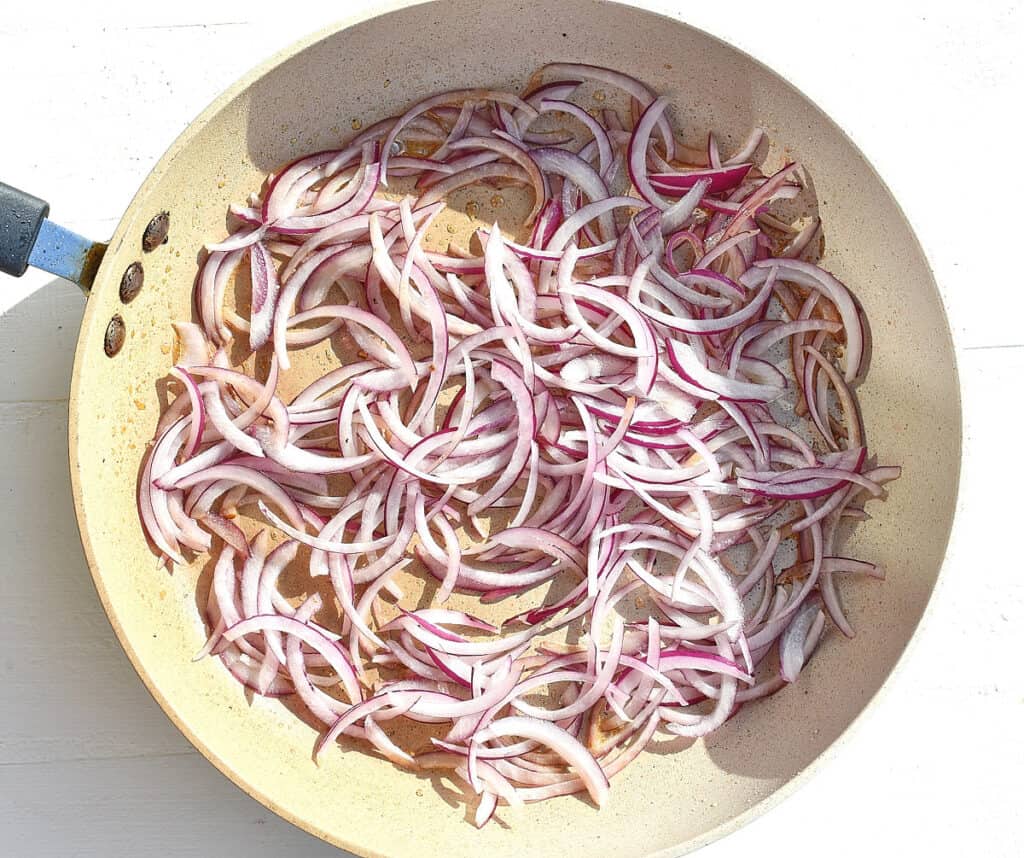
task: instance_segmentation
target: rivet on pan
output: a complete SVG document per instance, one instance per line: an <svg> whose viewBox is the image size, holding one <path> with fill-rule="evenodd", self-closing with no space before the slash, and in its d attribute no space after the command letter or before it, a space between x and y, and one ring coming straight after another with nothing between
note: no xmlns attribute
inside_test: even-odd
<svg viewBox="0 0 1024 858"><path fill-rule="evenodd" d="M120 315L114 315L108 324L104 338L104 348L105 354L109 357L115 356L121 349L124 343L126 330L124 321Z"/></svg>
<svg viewBox="0 0 1024 858"><path fill-rule="evenodd" d="M121 279L119 290L119 296L122 303L127 304L131 302L140 292L144 283L144 272L142 264L138 261L134 261L126 269Z"/></svg>
<svg viewBox="0 0 1024 858"><path fill-rule="evenodd" d="M153 217L146 227L142 239L142 248L147 253L152 251L162 244L167 242L170 222L169 213L165 210Z"/></svg>

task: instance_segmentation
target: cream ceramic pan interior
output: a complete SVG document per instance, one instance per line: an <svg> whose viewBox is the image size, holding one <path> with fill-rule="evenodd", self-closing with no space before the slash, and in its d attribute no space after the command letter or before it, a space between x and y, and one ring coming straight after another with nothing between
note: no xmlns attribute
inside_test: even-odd
<svg viewBox="0 0 1024 858"><path fill-rule="evenodd" d="M824 114L787 83L739 51L683 24L619 5L582 0L524 3L501 0L457 1L400 8L320 35L270 61L222 97L188 129L163 158L121 222L96 282L79 342L71 402L70 452L80 527L96 585L116 631L144 681L179 728L231 779L282 816L325 839L363 855L523 856L576 854L585 839L588 855L676 854L719 836L770 803L834 743L876 694L916 628L938 575L954 509L960 448L959 398L952 348L944 313L924 256L896 203L862 155ZM518 89L536 67L554 60L580 61L623 69L673 97L676 124L693 144L712 126L730 148L756 124L768 129L776 149L807 165L824 220L827 266L854 289L872 322L873 355L869 378L859 391L871 445L883 462L903 464L904 475L855 535L850 553L886 565L888 581L844 582L843 597L859 634L853 642L829 635L796 687L746 709L710 738L687 747L660 741L614 781L611 803L600 813L584 798L563 798L500 815L505 822L477 831L432 783L360 752L329 753L315 767L309 759L315 733L277 702L258 699L250 705L217 661L191 662L205 639L193 592L198 568L169 573L158 567L137 523L135 495L140 462L157 420L172 338L170 319L189 317L197 256L205 240L222 234L227 203L244 198L276 164L351 136L354 119L368 124L435 90L487 85ZM141 254L140 238L148 219L163 209L171 213L170 241L144 257L147 284L135 302L122 307L117 296L121 273ZM113 360L103 353L104 330L114 312L125 317L126 345Z"/></svg>

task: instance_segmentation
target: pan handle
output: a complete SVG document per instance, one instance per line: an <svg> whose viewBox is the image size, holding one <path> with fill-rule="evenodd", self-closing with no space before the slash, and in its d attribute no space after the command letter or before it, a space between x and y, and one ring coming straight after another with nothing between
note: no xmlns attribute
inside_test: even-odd
<svg viewBox="0 0 1024 858"><path fill-rule="evenodd" d="M39 198L0 182L0 272L15 276L22 276L30 265L75 282L86 291L90 289L106 248L105 244L94 242L56 224L48 219L49 204Z"/></svg>

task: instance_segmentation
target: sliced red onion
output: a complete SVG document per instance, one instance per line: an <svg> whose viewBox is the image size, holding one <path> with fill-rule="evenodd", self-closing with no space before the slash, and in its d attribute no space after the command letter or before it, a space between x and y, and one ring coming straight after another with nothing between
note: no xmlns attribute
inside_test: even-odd
<svg viewBox="0 0 1024 858"><path fill-rule="evenodd" d="M451 144L450 148L457 151L468 149L481 149L495 152L523 168L530 180L534 196L534 205L524 220L526 225L532 224L546 201L544 178L536 160L536 153L528 153L518 145L500 139L477 137L467 137Z"/></svg>
<svg viewBox="0 0 1024 858"><path fill-rule="evenodd" d="M608 174L613 164L614 156L611 142L606 129L588 112L574 103L553 98L545 97L538 103L538 108L541 112L558 111L571 115L585 125L588 130L593 136L598 152L598 172L604 177Z"/></svg>
<svg viewBox="0 0 1024 858"><path fill-rule="evenodd" d="M644 84L634 78L617 71L597 66L572 63L552 63L541 69L540 74L545 72L557 77L572 78L597 81L614 87L629 95L639 103L642 108L646 108L656 98L651 90ZM675 156L675 141L669 123L662 117L657 124L664 148L664 157L670 161Z"/></svg>
<svg viewBox="0 0 1024 858"><path fill-rule="evenodd" d="M740 149L731 157L723 162L723 166L730 166L750 161L754 156L759 146L766 136L764 129L760 128L754 128L751 132L747 140Z"/></svg>
<svg viewBox="0 0 1024 858"><path fill-rule="evenodd" d="M795 259L771 259L753 263L753 267L741 277L741 282L749 288L766 279L770 270L774 269L779 279L792 281L802 286L817 289L832 301L841 316L846 337L845 371L844 376L847 382L853 382L861 372L864 350L864 336L860 314L847 288L833 276L820 267Z"/></svg>
<svg viewBox="0 0 1024 858"><path fill-rule="evenodd" d="M232 234L211 248L195 284L200 325L179 322L174 391L141 471L139 517L162 562L202 562L219 542L204 616L210 633L201 655L215 654L244 688L269 696L292 695L324 729L316 753L344 734L404 768L443 768L480 797L475 820L484 825L498 808L587 790L599 806L608 798L608 779L637 757L658 730L690 738L711 734L745 703L777 692L796 679L830 623L852 637L837 585L846 574L884 575L875 564L841 556L840 536L900 469L865 465L867 450L855 383L866 372L866 320L850 291L821 267L804 261L821 221L791 227L771 205L801 192L794 163L765 178L752 167L764 134L759 129L727 160L709 133L706 155L685 153L698 167L680 167L664 100L630 77L592 66L557 63L541 71L559 78L523 98L489 89L435 95L358 135L346 148L302 157L275 173L264 192L231 207ZM436 227L448 193L469 183L528 184L534 206L515 243L494 224L458 248ZM290 354L341 333L350 337L361 357L314 379L291 377ZM532 606L507 612L500 627L441 604L457 593L490 605L534 592ZM622 90L630 100L630 118L568 102L582 80ZM405 720L440 729L433 752L413 756L390 726ZM225 305L232 272L249 253L252 303L245 315ZM247 334L261 380L228 360L232 330ZM587 138L529 127L539 112L564 115L587 129ZM435 578L414 604L397 582L399 573ZM377 194L388 167L421 195ZM640 196L608 196L627 166ZM614 612L635 604L648 620L624 625ZM580 643L560 644L554 634L581 623ZM305 582L308 599L290 599L280 582ZM781 252L761 228L790 237Z"/></svg>
<svg viewBox="0 0 1024 858"><path fill-rule="evenodd" d="M686 380L704 390L727 399L739 401L756 401L769 402L779 397L782 393L782 389L776 386L737 381L720 374L709 368L692 346L670 338L666 341L667 353L674 369Z"/></svg>
<svg viewBox="0 0 1024 858"><path fill-rule="evenodd" d="M249 340L251 350L255 351L263 347L269 340L280 287L277 272L270 254L263 242L256 241L250 250L252 289L250 331Z"/></svg>
<svg viewBox="0 0 1024 858"><path fill-rule="evenodd" d="M462 104L467 101L480 102L492 102L509 105L529 117L536 116L536 111L519 97L509 93L483 89L470 89L447 92L425 99L413 106L397 119L385 139L382 147L381 166L382 174L381 183L387 187L387 167L395 144L400 134L413 119L437 106L455 104Z"/></svg>
<svg viewBox="0 0 1024 858"><path fill-rule="evenodd" d="M599 808L608 800L609 786L607 776L584 746L573 736L552 723L519 716L511 716L494 721L474 736L473 746L509 736L516 736L541 742L553 750L575 769L585 785L592 799Z"/></svg>
<svg viewBox="0 0 1024 858"><path fill-rule="evenodd" d="M183 450L185 458L191 458L197 453L203 436L206 420L206 413L202 395L197 384L183 367L175 366L170 370L171 374L184 385L191 405L191 416L188 439Z"/></svg>
<svg viewBox="0 0 1024 858"><path fill-rule="evenodd" d="M752 167L750 163L731 166L720 166L716 168L680 171L669 173L656 173L649 175L650 183L657 191L672 196L680 196L694 187L698 181L706 180L708 184L703 193L719 193L733 190L743 182Z"/></svg>
<svg viewBox="0 0 1024 858"><path fill-rule="evenodd" d="M607 185L596 170L585 161L572 153L563 150L550 148L533 149L531 155L545 175L551 174L563 177L581 190L593 204L609 197ZM607 241L615 237L616 231L610 210L597 215L602 238Z"/></svg>
<svg viewBox="0 0 1024 858"><path fill-rule="evenodd" d="M663 118L664 112L668 105L668 100L665 96L657 98L646 108L635 128L628 149L628 166L630 176L638 192L649 203L659 209L666 210L671 206L655 189L649 180L647 161L650 136L654 128Z"/></svg>
<svg viewBox="0 0 1024 858"><path fill-rule="evenodd" d="M333 207L326 211L304 216L295 215L279 220L273 224L273 231L283 235L299 235L312 234L359 214L367 208L380 182L381 166L377 163L370 163L364 159L364 164L350 183L351 187L346 189Z"/></svg>
<svg viewBox="0 0 1024 858"><path fill-rule="evenodd" d="M804 664L805 658L804 649L814 623L821 616L820 599L812 598L798 611L781 637L779 642L781 675L784 680L791 683L795 682Z"/></svg>

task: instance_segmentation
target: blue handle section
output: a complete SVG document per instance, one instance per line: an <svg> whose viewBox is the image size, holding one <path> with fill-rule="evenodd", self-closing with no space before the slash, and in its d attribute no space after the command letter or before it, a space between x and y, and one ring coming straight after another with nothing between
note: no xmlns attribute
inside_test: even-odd
<svg viewBox="0 0 1024 858"><path fill-rule="evenodd" d="M88 290L91 286L107 245L89 240L48 220L49 206L45 201L0 182L0 272L20 277L30 265L39 268L74 282Z"/></svg>
<svg viewBox="0 0 1024 858"><path fill-rule="evenodd" d="M91 278L88 284L83 282L83 277L93 259L96 243L47 219L42 224L28 260L30 265L82 285L91 285Z"/></svg>

